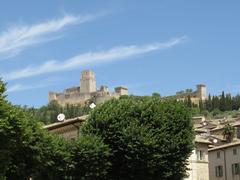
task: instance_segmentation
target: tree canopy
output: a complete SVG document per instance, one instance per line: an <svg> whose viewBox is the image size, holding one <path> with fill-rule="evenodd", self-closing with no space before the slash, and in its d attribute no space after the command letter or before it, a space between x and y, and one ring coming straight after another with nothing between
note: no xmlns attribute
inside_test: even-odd
<svg viewBox="0 0 240 180"><path fill-rule="evenodd" d="M77 104L76 105L70 104L65 105L67 106L62 106L55 101L52 101L45 105L39 108L29 107L25 106L21 107L24 111L33 115L35 119L44 123L44 124L48 124L56 122L57 118L57 115L63 112L66 118L67 119L77 117L88 114L90 110L89 105L87 104L83 105Z"/></svg>
<svg viewBox="0 0 240 180"><path fill-rule="evenodd" d="M49 179L47 180L75 179L90 180L101 179L105 179L107 171L110 165L108 160L109 154L108 146L103 143L102 140L94 136L87 136L81 137L75 141L69 142L62 138L48 133L42 128L42 124L32 116L32 113L28 113L21 108L14 106L5 99L5 84L0 80L0 162L0 180L9 179L18 179L29 180L31 176L35 180Z"/></svg>
<svg viewBox="0 0 240 180"><path fill-rule="evenodd" d="M89 119L83 127L81 133L84 135L91 135L93 134L103 139L103 142L109 146L111 154L110 161L112 165L108 175L108 179L142 179L146 180L155 179L163 179L168 180L180 179L185 176L188 155L189 156L192 151L194 137L190 109L184 106L182 102L167 100L161 100L160 98L150 97L125 97L118 100L111 100L96 108L90 115Z"/></svg>
<svg viewBox="0 0 240 180"><path fill-rule="evenodd" d="M36 120L29 114L23 111L21 108L14 106L5 99L6 97L4 93L6 89L5 88L5 84L0 80L0 145L1 143L0 152L0 179L28 179L34 176L40 172L44 171L44 167L49 166L55 166L55 170L51 173L60 174L61 168L56 167L57 161L64 161L64 156L59 156L59 152L62 144L61 140L59 138L49 134L42 129L42 124Z"/></svg>
<svg viewBox="0 0 240 180"><path fill-rule="evenodd" d="M207 116L211 115L214 117L220 117L225 114L228 114L234 116L240 116L240 111L239 113L240 107L240 95L237 95L233 96L230 94L226 94L223 90L221 94L221 95L209 95L207 99L203 101L201 100L200 99L199 104L193 104L190 97L186 97L185 102L185 103L188 107L198 109L198 112L196 111L199 115L200 114Z"/></svg>
<svg viewBox="0 0 240 180"><path fill-rule="evenodd" d="M92 180L98 179L102 180L109 179L115 180L126 179L153 180L157 179L170 180L178 180L183 178L186 172L187 159L192 152L194 136L191 118L191 110L184 105L184 103L171 100L162 100L160 96L146 97L130 97L124 96L117 100L111 100L97 107L91 112L89 117L81 129L80 135L76 140L68 141L62 138L50 134L43 129L41 124L29 110L14 106L6 100L4 83L0 81L0 179L24 179L28 180L30 177L36 180L46 179L53 180L71 179ZM51 104L50 107L59 107L55 104Z"/></svg>

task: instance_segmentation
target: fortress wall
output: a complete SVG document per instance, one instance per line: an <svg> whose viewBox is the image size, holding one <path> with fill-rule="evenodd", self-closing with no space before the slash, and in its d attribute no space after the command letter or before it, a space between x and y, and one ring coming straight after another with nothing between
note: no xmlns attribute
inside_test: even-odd
<svg viewBox="0 0 240 180"><path fill-rule="evenodd" d="M114 98L113 96L100 96L96 98L95 101L96 104L100 104L106 102L108 100L110 100Z"/></svg>
<svg viewBox="0 0 240 180"><path fill-rule="evenodd" d="M200 99L197 97L191 97L191 102L196 105L199 105ZM187 97L183 97L185 98L179 98L176 100L180 101L184 101L187 100Z"/></svg>
<svg viewBox="0 0 240 180"><path fill-rule="evenodd" d="M68 98L60 99L57 100L60 105L65 106L67 104L84 104L86 101L87 100L91 98L90 93L89 95L85 95L75 96L77 95L66 97Z"/></svg>
<svg viewBox="0 0 240 180"><path fill-rule="evenodd" d="M96 81L94 72L90 70L84 70L86 71L82 71L80 81L80 87L73 87L65 89L63 93L61 93L49 92L49 102L56 100L59 104L63 106L67 104L83 104L88 100L92 98L99 104L100 103L104 102L113 98L118 98L121 96L119 95L124 95L128 94L128 89L124 87L120 86L115 88L115 92L111 92L109 91L107 86L102 85L98 91L97 92L96 85Z"/></svg>
<svg viewBox="0 0 240 180"><path fill-rule="evenodd" d="M69 88L65 89L64 93L67 94L75 94L80 92L80 87L71 87L73 88Z"/></svg>

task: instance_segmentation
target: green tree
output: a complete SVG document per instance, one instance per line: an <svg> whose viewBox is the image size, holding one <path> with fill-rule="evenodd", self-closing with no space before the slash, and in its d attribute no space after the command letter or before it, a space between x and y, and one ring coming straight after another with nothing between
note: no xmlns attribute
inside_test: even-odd
<svg viewBox="0 0 240 180"><path fill-rule="evenodd" d="M34 180L40 180L45 179L50 180L54 180L59 179L57 180L69 179L69 168L68 166L70 162L70 156L69 147L72 145L64 139L57 136L51 135L47 133L44 133L38 145L40 150L41 150L39 154L38 152L39 157L38 158L40 159L39 164L35 167L35 171L31 175Z"/></svg>
<svg viewBox="0 0 240 180"><path fill-rule="evenodd" d="M186 88L185 93L189 94L193 92L193 90L191 89L187 89Z"/></svg>
<svg viewBox="0 0 240 180"><path fill-rule="evenodd" d="M83 105L77 104L78 105L72 104L68 104L64 106L59 105L57 102L58 101L51 101L50 103L46 105L39 108L30 107L24 106L19 108L23 109L26 112L33 115L35 119L44 123L44 124L48 124L53 123L57 121L57 115L64 112L66 119L73 118L88 114L90 110L90 108L88 104Z"/></svg>
<svg viewBox="0 0 240 180"><path fill-rule="evenodd" d="M215 108L212 112L213 117L214 116L218 116L217 115L221 114L221 111L217 108Z"/></svg>
<svg viewBox="0 0 240 180"><path fill-rule="evenodd" d="M82 135L88 135L95 134L103 139L103 142L109 146L112 155L110 159L112 166L110 170L108 179L140 179L148 180L153 179L178 180L183 178L187 169L187 157L191 154L193 146L193 141L194 137L190 111L182 102L163 100L157 98L147 97L141 98L129 97L125 97L118 100L111 100L96 108L90 115L88 120L82 129Z"/></svg>
<svg viewBox="0 0 240 180"><path fill-rule="evenodd" d="M219 109L222 111L226 111L226 99L224 91L222 91L222 94L219 101Z"/></svg>
<svg viewBox="0 0 240 180"><path fill-rule="evenodd" d="M108 145L105 145L99 137L91 136L83 136L76 140L77 141L68 142L62 138L50 134L43 129L42 128L42 123L34 119L35 109L28 110L28 107L22 108L11 105L5 98L4 92L5 92L5 84L0 81L0 161L0 179L27 180L31 177L36 180L48 179L49 180L79 179L86 180L105 179L106 175L111 164L108 159L110 154ZM58 109L57 104L51 104L51 109Z"/></svg>
<svg viewBox="0 0 240 180"><path fill-rule="evenodd" d="M234 110L232 106L233 106L233 103L231 94L226 94L225 101L225 109L226 111L230 111Z"/></svg>
<svg viewBox="0 0 240 180"><path fill-rule="evenodd" d="M235 133L235 129L232 125L228 124L224 126L224 130L223 134L225 139L228 141L226 142L231 142L233 140Z"/></svg>
<svg viewBox="0 0 240 180"><path fill-rule="evenodd" d="M26 145L30 139L33 133L34 129L38 126L32 122L34 121L29 121L23 112L6 101L4 93L6 89L5 88L5 84L0 80L0 145L1 143L0 152L0 176L2 179L6 176L9 179L17 179L16 177L22 176L22 179L26 178L28 174L30 174L33 168L27 165L26 160L32 162L30 163L35 164L33 156L29 156L28 152L31 152L30 148ZM23 156L23 153L26 154L26 156Z"/></svg>
<svg viewBox="0 0 240 180"><path fill-rule="evenodd" d="M208 110L204 110L200 113L206 117L209 117L210 116L210 112L209 114Z"/></svg>
<svg viewBox="0 0 240 180"><path fill-rule="evenodd" d="M212 107L211 111L215 111L213 110L218 109L220 108L220 101L218 96L212 96Z"/></svg>
<svg viewBox="0 0 240 180"><path fill-rule="evenodd" d="M193 104L191 100L191 96L189 95L188 94L186 101L185 99L185 104L190 108L194 107L193 106Z"/></svg>
<svg viewBox="0 0 240 180"><path fill-rule="evenodd" d="M153 94L152 92L152 97L158 98L162 98L161 97L160 93L154 92Z"/></svg>
<svg viewBox="0 0 240 180"><path fill-rule="evenodd" d="M31 177L36 177L36 180L39 176L39 173L44 171L44 167L47 167L49 172L53 175L55 174L55 178L46 178L49 179L55 179L57 174L62 174L65 163L63 163L65 156L62 152L61 149L63 146L64 141L59 139L56 137L49 134L43 130L40 123L34 119L32 115L27 113L23 110L10 104L5 98L4 91L5 93L5 87L4 83L0 81L0 145L0 179L28 179Z"/></svg>
<svg viewBox="0 0 240 180"><path fill-rule="evenodd" d="M198 106L201 113L204 109L205 109L204 104L202 100L199 101L199 106Z"/></svg>
<svg viewBox="0 0 240 180"><path fill-rule="evenodd" d="M209 94L208 98L205 102L205 104L206 110L210 112L211 110L212 112L212 98L210 94Z"/></svg>
<svg viewBox="0 0 240 180"><path fill-rule="evenodd" d="M8 140L7 137L7 132L10 131L10 128L7 121L11 113L10 110L10 106L5 99L5 97L4 92L6 91L5 84L0 80L0 145L1 143L0 150L0 179L2 179L6 178L5 174L8 169L8 165L9 165L11 161L10 154L11 156L11 150L10 152L12 141Z"/></svg>
<svg viewBox="0 0 240 180"><path fill-rule="evenodd" d="M236 95L236 96L232 98L232 109L235 110L239 110L240 106L240 95Z"/></svg>
<svg viewBox="0 0 240 180"><path fill-rule="evenodd" d="M107 179L107 174L111 164L110 163L109 159L110 155L110 151L107 145L105 145L99 137L93 136L80 136L77 140L72 143L72 145L69 149L70 153L69 169L69 178L73 179L74 180L98 180Z"/></svg>

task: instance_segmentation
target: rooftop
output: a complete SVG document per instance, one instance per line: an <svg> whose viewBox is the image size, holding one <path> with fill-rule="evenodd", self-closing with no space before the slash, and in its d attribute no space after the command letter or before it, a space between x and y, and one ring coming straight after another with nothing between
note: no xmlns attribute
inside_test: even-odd
<svg viewBox="0 0 240 180"><path fill-rule="evenodd" d="M236 146L240 145L240 141L238 139L237 141L230 143L215 147L208 150L209 151L211 152L212 151L224 149Z"/></svg>
<svg viewBox="0 0 240 180"><path fill-rule="evenodd" d="M195 142L198 143L211 144L213 143L211 142L207 139L205 139L200 136L196 135L195 138Z"/></svg>
<svg viewBox="0 0 240 180"><path fill-rule="evenodd" d="M86 120L87 116L87 115L83 116L70 119L65 120L61 122L57 122L52 124L46 125L43 127L44 129L51 130L59 128L67 125L72 124L79 122L84 122Z"/></svg>

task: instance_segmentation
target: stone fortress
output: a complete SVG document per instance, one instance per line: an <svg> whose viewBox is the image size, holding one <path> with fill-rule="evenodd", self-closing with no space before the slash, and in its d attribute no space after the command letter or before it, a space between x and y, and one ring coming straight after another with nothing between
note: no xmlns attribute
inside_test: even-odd
<svg viewBox="0 0 240 180"><path fill-rule="evenodd" d="M202 84L199 84L195 87L197 88L196 91L192 91L191 89L188 89L184 91L177 92L175 96L174 97L178 100L184 100L182 101L186 100L186 98L190 97L191 100L193 104L199 105L199 104L200 101L204 102L208 98L207 96L206 85ZM174 96L169 96L172 97Z"/></svg>
<svg viewBox="0 0 240 180"><path fill-rule="evenodd" d="M57 101L60 105L64 106L67 104L86 104L84 103L91 100L95 103L98 104L104 102L113 98L118 98L122 95L128 95L128 90L126 87L120 86L115 88L115 92L110 92L107 86L102 85L97 91L95 74L93 71L89 70L85 70L81 72L80 85L81 86L73 87L65 89L63 93L53 92L49 92L49 102L53 101Z"/></svg>
<svg viewBox="0 0 240 180"><path fill-rule="evenodd" d="M97 89L96 84L96 80L95 73L91 70L84 70L81 74L80 82L80 86L68 88L64 90L65 91L61 93L57 92L49 92L49 102L53 101L57 101L60 105L64 106L67 104L85 104L85 102L90 101L90 100L97 104L102 103L113 98L118 98L122 95L128 95L128 90L126 87L120 86L115 88L115 92L113 92L109 91L108 87L104 85L100 86L100 89ZM177 92L175 95L171 96L163 97L164 98L175 98L178 100L183 101L190 97L191 101L198 106L200 101L204 101L208 98L207 97L206 85L202 84L198 84L195 91L188 89L184 91Z"/></svg>

